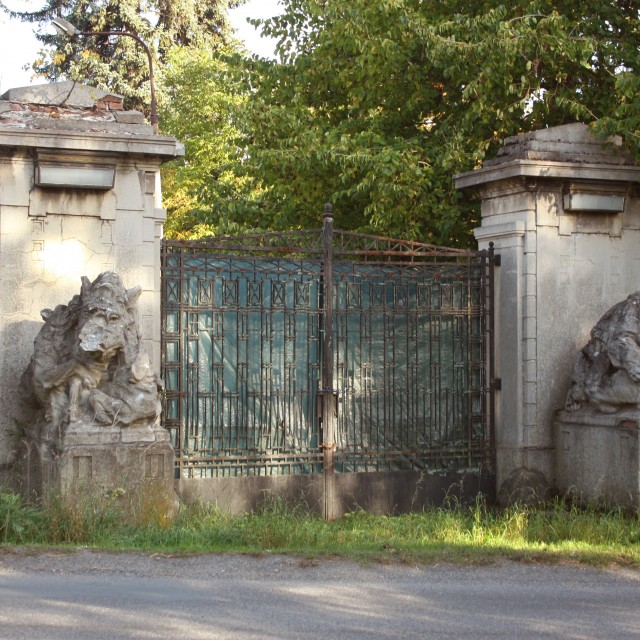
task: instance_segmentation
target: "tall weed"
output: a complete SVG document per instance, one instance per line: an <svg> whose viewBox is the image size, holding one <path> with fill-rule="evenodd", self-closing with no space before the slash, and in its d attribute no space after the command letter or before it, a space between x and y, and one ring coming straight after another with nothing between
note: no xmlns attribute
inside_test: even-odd
<svg viewBox="0 0 640 640"><path fill-rule="evenodd" d="M73 495L65 495L53 494L48 497L46 506L43 510L44 520L44 526L47 536L47 541L54 544L89 544L94 545L107 542L114 537L120 537L126 524L122 509L117 504L118 495L101 493L97 491L79 491Z"/></svg>
<svg viewBox="0 0 640 640"><path fill-rule="evenodd" d="M35 541L41 529L42 511L28 504L18 495L12 492L0 490L0 542L4 544L18 544Z"/></svg>

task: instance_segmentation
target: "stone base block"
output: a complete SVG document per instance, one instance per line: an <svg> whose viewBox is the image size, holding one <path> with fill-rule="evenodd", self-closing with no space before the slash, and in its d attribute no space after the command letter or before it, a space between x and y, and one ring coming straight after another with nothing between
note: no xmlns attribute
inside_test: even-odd
<svg viewBox="0 0 640 640"><path fill-rule="evenodd" d="M139 512L156 506L159 511L172 511L174 498L174 453L167 431L154 424L141 427L128 428L110 427L86 427L66 430L60 445L33 438L25 438L21 446L19 465L21 470L18 480L23 495L42 499L46 502L52 494L64 497L85 495L92 498L98 495L121 496L120 503Z"/></svg>
<svg viewBox="0 0 640 640"><path fill-rule="evenodd" d="M303 508L320 514L329 513L336 518L359 509L375 514L393 515L417 511L436 505L451 504L471 504L481 495L485 496L490 504L495 501L495 475L485 470L470 470L466 472L387 471L338 473L334 474L332 491L328 492L325 478L322 474L204 478L183 478L176 480L176 490L182 503L186 504L201 503L213 504L226 513L237 514L258 510L272 499L281 500L292 508Z"/></svg>
<svg viewBox="0 0 640 640"><path fill-rule="evenodd" d="M639 436L640 414L626 414L604 415L582 412L570 413L560 411L554 424L556 448L556 484L560 492L572 494L585 503L607 506L617 506L636 509L640 507L640 459L638 443Z"/></svg>

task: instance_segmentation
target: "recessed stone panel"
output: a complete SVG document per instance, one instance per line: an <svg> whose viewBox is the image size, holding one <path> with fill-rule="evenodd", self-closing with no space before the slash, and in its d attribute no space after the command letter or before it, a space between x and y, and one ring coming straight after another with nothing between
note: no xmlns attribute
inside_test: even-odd
<svg viewBox="0 0 640 640"><path fill-rule="evenodd" d="M34 188L30 194L29 215L34 216L46 216L50 214L56 214L70 216L96 217L105 220L113 220L116 216L116 199L113 191L100 192L84 191L69 189L56 189Z"/></svg>

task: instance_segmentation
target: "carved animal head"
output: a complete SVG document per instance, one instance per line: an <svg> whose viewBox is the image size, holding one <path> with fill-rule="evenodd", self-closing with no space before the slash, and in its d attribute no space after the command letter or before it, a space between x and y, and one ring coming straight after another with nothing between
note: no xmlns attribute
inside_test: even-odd
<svg viewBox="0 0 640 640"><path fill-rule="evenodd" d="M106 361L114 357L117 352L125 350L128 344L135 342L137 329L135 319L135 305L141 293L140 286L126 290L118 275L112 272L103 272L92 283L86 277L82 277L81 308L77 330L77 348L79 357L83 359Z"/></svg>

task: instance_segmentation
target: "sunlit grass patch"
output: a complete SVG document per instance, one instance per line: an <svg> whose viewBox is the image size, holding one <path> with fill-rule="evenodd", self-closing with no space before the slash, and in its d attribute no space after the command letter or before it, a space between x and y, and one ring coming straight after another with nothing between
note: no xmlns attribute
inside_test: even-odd
<svg viewBox="0 0 640 640"><path fill-rule="evenodd" d="M212 552L243 553L286 553L317 557L335 556L367 561L487 563L505 559L527 562L576 562L597 565L615 564L640 568L640 520L637 514L617 510L582 509L559 500L539 507L515 506L504 509L491 508L481 500L469 507L459 505L396 516L373 515L357 509L334 521L326 521L302 504L294 509L277 499L270 499L256 512L233 516L211 505L183 505L172 522L126 517L109 494L92 500L50 501L47 506L37 507L8 492L0 492L0 544L32 544L85 545L107 549L189 553Z"/></svg>

